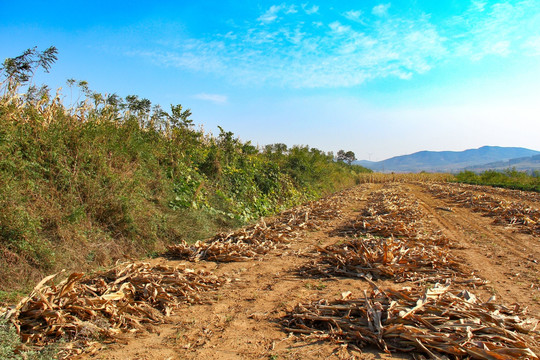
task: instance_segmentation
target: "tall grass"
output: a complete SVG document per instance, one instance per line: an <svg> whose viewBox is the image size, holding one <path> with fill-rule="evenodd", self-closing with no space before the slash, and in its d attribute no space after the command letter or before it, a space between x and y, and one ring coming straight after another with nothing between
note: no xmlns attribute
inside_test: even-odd
<svg viewBox="0 0 540 360"><path fill-rule="evenodd" d="M182 240L193 241L207 237L219 230L234 227L339 189L353 185L359 174L370 170L334 161L333 155L307 147L296 146L289 149L280 144L260 149L222 129L218 135L214 136L194 127L190 112L177 105L167 112L143 99L133 96L122 98L90 92L85 82L80 84L84 98L73 106L64 106L60 95L52 96L45 90L19 94L16 87L7 87L0 99L0 290L16 290L33 283L45 274L63 268L93 268L107 265L117 259L142 256L160 251L167 244Z"/></svg>

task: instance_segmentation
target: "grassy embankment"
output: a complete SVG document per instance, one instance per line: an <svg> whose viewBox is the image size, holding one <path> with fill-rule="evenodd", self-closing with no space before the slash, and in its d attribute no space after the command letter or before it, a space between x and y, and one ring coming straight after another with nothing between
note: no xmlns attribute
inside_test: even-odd
<svg viewBox="0 0 540 360"><path fill-rule="evenodd" d="M184 240L192 241L205 238L218 231L238 226L303 202L352 185L358 180L358 174L370 170L334 161L331 154L301 146L291 148L278 144L259 149L223 130L216 137L195 128L190 118L191 113L175 105L168 113L133 95L125 99L94 93L81 83L86 99L68 110L59 97L51 97L46 90L19 95L5 86L0 102L0 286L4 299L16 289L25 290L44 275L62 269L90 269L111 264L116 259L147 256L163 250L164 245Z"/></svg>
<svg viewBox="0 0 540 360"><path fill-rule="evenodd" d="M494 170L485 171L479 174L469 171L461 172L455 176L457 182L478 185L486 185L520 190L540 192L540 172L536 171L532 175L525 172L520 172L513 169L509 169L505 171L492 171Z"/></svg>

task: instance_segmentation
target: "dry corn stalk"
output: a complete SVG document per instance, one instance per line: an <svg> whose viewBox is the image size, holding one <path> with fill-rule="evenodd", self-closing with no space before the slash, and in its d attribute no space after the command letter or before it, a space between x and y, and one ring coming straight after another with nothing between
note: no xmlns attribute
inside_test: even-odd
<svg viewBox="0 0 540 360"><path fill-rule="evenodd" d="M142 329L144 323L159 323L177 307L184 303L195 303L201 301L200 292L217 288L224 281L206 271L198 271L182 268L159 265L155 266L145 263L132 263L118 266L106 272L101 272L94 275L86 275L82 273L74 273L57 285L45 285L58 274L46 277L36 286L30 295L22 300L15 306L10 308L4 316L14 324L23 341L43 346L60 338L75 340L89 341L99 336L112 337L126 330L135 331Z"/></svg>
<svg viewBox="0 0 540 360"><path fill-rule="evenodd" d="M538 359L540 355L540 333L538 329L539 319L527 318L524 311L517 306L510 308L490 302L482 303L468 291L450 291L448 287L436 286L427 290L410 288L381 290L377 288L359 298L351 299L350 292L344 293L343 299L332 301L321 300L305 305L299 304L283 321L284 328L291 333L314 335L325 335L342 342L350 342L359 346L374 345L387 352L396 351L419 353L434 359L487 359L491 360L504 359Z"/></svg>
<svg viewBox="0 0 540 360"><path fill-rule="evenodd" d="M334 234L343 235L370 234L387 237L405 237L414 238L418 232L418 223L422 216L417 202L398 189L392 186L387 186L386 188L373 193L369 200L363 213L356 219L338 229Z"/></svg>
<svg viewBox="0 0 540 360"><path fill-rule="evenodd" d="M471 187L461 184L430 184L425 187L436 197L450 200L451 202L460 206L467 207L474 211L494 218L494 223L517 227L523 232L535 235L540 235L540 209L530 206L523 202L506 200L497 195L492 195L488 193L477 193L473 191Z"/></svg>
<svg viewBox="0 0 540 360"><path fill-rule="evenodd" d="M411 281L420 282L444 282L451 281L455 283L464 283L472 285L481 285L487 282L467 273L462 270L457 259L446 248L427 242L409 241L391 238L387 239L368 237L354 239L338 244L319 249L321 256L307 268L307 272L319 274L366 278L371 279L390 278L397 282Z"/></svg>

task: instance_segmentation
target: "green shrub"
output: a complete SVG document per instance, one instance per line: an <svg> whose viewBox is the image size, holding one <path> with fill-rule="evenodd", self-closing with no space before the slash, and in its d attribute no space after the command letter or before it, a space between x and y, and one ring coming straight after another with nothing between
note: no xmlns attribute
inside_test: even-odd
<svg viewBox="0 0 540 360"><path fill-rule="evenodd" d="M0 359L23 360L50 360L55 359L55 355L58 353L58 349L53 346L48 346L40 350L28 350L22 343L14 327L10 323L0 320Z"/></svg>
<svg viewBox="0 0 540 360"><path fill-rule="evenodd" d="M461 172L454 177L456 177L456 181L464 183L482 185L487 185L520 190L540 192L540 173L537 171L530 174L526 172L521 172L514 169L506 169L508 170L500 171L489 170L478 174L470 171Z"/></svg>

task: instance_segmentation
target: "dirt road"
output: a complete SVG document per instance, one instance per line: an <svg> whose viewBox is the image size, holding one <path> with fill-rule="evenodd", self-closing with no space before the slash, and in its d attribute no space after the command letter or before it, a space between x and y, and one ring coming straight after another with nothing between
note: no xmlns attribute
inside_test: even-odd
<svg viewBox="0 0 540 360"><path fill-rule="evenodd" d="M149 332L122 335L122 341L107 345L96 353L82 356L88 359L363 359L410 359L412 355L401 353L387 354L374 347L360 349L334 342L324 337L294 335L284 330L283 320L298 303L307 303L321 299L336 299L347 291L359 296L372 287L368 281L358 278L315 276L301 270L316 262L320 254L318 248L342 242L347 239L336 230L362 218L367 206L372 206L374 193L391 186L397 195L410 197L418 208L420 229L434 234L439 233L450 241L450 250L459 260L461 267L490 283L474 290L478 297L486 300L494 294L499 302L507 304L518 303L522 306L528 306L531 314L540 315L540 236L534 232L528 234L516 225L493 225L494 219L454 201L437 197L423 184L364 184L339 195L339 216L321 221L317 229L302 230L287 246L251 260L225 263L202 261L194 263L181 260L155 259L155 263L184 264L189 268L204 269L232 280L217 291L206 294L205 303L182 307L162 325L149 328ZM409 283L396 284L392 279L373 279L378 287L402 287ZM521 198L509 191L492 196L502 196L519 202ZM522 199L529 206L540 208L537 198Z"/></svg>

